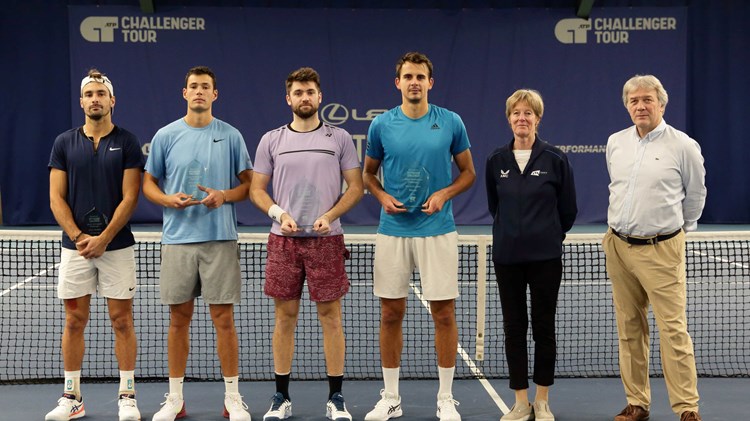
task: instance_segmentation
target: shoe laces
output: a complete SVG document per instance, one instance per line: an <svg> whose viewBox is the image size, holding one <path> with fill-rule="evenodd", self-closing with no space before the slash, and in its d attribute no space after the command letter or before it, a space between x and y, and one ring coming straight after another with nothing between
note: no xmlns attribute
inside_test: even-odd
<svg viewBox="0 0 750 421"><path fill-rule="evenodd" d="M333 394L329 401L334 405L337 411L343 411L345 410L345 406L344 399L342 394L337 392Z"/></svg>
<svg viewBox="0 0 750 421"><path fill-rule="evenodd" d="M442 413L444 411L449 411L456 412L455 406L459 406L461 404L456 400L455 400L451 394L447 394L442 396L438 401L438 405Z"/></svg>
<svg viewBox="0 0 750 421"><path fill-rule="evenodd" d="M136 407L136 403L135 396L131 394L122 394L121 396L120 394L118 405L121 407Z"/></svg>
<svg viewBox="0 0 750 421"><path fill-rule="evenodd" d="M243 402L242 397L239 393L226 393L225 400L227 400L233 409L237 409L241 408L247 410L249 407Z"/></svg>
<svg viewBox="0 0 750 421"><path fill-rule="evenodd" d="M58 400L58 406L68 406L73 404L74 403L79 403L83 400L80 401L76 399L74 395L68 394L63 394Z"/></svg>
<svg viewBox="0 0 750 421"><path fill-rule="evenodd" d="M385 389L381 389L380 394L382 399L377 402L375 407L381 409L388 409L393 403L398 404L398 399L393 397L387 396Z"/></svg>
<svg viewBox="0 0 750 421"><path fill-rule="evenodd" d="M695 421L699 420L698 416L697 415L694 411L686 411L688 412L683 412L681 416L680 421Z"/></svg>
<svg viewBox="0 0 750 421"><path fill-rule="evenodd" d="M162 406L167 405L173 406L177 404L181 400L178 396L177 394L165 393L164 398L165 396L165 401L161 403Z"/></svg>
<svg viewBox="0 0 750 421"><path fill-rule="evenodd" d="M275 394L274 394L272 398L272 403L271 410L275 411L279 410L286 400L283 395L283 394L279 392Z"/></svg>
<svg viewBox="0 0 750 421"><path fill-rule="evenodd" d="M621 415L634 415L637 411L638 409L642 409L641 408L635 405L630 404L623 410Z"/></svg>

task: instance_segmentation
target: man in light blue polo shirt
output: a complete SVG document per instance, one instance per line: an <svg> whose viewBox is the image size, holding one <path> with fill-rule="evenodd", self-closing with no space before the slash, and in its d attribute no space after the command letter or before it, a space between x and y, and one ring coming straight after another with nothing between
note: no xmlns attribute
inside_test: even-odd
<svg viewBox="0 0 750 421"><path fill-rule="evenodd" d="M217 337L217 350L225 382L224 416L233 421L250 421L250 416L238 390L238 343L233 314L233 305L240 301L241 281L237 239L235 202L247 199L252 173L252 166L243 137L234 127L212 116L212 104L218 97L215 74L208 67L199 66L188 70L182 94L188 105L187 115L159 130L153 138L144 179L144 195L151 201L163 207L163 228L160 283L161 301L170 306L170 327L168 340L169 390L161 410L152 417L156 421L173 420L186 414L182 391L189 349L189 330L194 308L194 299L200 295L209 306Z"/></svg>

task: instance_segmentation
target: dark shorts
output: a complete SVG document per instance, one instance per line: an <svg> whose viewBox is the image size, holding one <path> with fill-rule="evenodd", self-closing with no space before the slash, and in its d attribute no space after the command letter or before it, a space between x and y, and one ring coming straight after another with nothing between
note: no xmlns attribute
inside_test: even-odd
<svg viewBox="0 0 750 421"><path fill-rule="evenodd" d="M349 251L345 248L343 235L319 237L290 237L270 234L267 245L266 279L264 289L266 295L283 300L297 300L301 298L303 285L306 277L311 300L315 302L325 302L337 300L345 295L349 289L349 282L345 269L345 260L349 258Z"/></svg>

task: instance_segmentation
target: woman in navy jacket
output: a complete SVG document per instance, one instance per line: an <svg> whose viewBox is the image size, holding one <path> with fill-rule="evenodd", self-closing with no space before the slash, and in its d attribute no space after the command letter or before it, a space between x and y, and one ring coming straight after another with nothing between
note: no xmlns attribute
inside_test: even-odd
<svg viewBox="0 0 750 421"><path fill-rule="evenodd" d="M489 211L493 218L493 261L499 289L504 323L506 357L510 374L510 388L514 390L516 402L510 412L501 418L502 421L523 421L534 418L539 421L555 420L548 406L548 388L553 384L556 355L555 320L558 293L562 276L562 243L577 214L576 196L572 170L566 156L560 149L549 144L538 137L538 127L544 111L543 100L537 91L523 89L517 91L506 100L506 116L514 135L510 143L495 150L487 159L486 182ZM527 305L527 286L530 290L532 329L535 351L533 381L537 385L534 403L530 403L528 398Z"/></svg>

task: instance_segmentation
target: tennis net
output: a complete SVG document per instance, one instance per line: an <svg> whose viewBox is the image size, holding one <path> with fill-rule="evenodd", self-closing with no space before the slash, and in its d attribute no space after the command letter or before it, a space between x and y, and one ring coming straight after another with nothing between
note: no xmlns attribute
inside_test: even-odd
<svg viewBox="0 0 750 421"><path fill-rule="evenodd" d="M64 320L64 308L56 296L57 269L59 264L60 232L50 231L0 231L0 384L57 382L63 373L60 343ZM687 244L689 329L694 342L699 375L750 377L750 234L732 232L690 233ZM600 235L569 235L565 245L563 282L560 290L557 318L558 359L556 373L558 377L610 377L618 375L617 334ZM503 348L502 316L491 258L491 236L460 236L459 286L461 295L455 304L459 329L459 354L456 364L456 378L499 378L509 376ZM240 345L240 377L244 380L272 380L273 301L263 294L267 234L241 234L240 239L243 297L234 310ZM346 340L346 377L350 379L376 379L381 377L379 354L379 304L372 292L372 265L375 235L346 235L351 257L346 263L352 289L342 302ZM166 345L169 320L168 307L159 303L160 234L138 232L136 250L138 291L133 305L139 346L137 372L139 380L165 380L168 376ZM404 325L403 379L437 378L432 322L427 303L421 299L419 277L415 272ZM82 375L88 380L110 381L119 375L113 349L114 338L107 313L106 300L95 296L91 302L91 316L86 333L86 352ZM293 378L309 380L324 379L326 375L322 347L322 336L315 309L304 292L297 331ZM215 337L207 306L198 298L191 330L191 347L186 376L191 380L221 380L221 372L215 352ZM657 330L651 317L651 375L662 375ZM533 345L528 354L533 359Z"/></svg>

